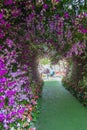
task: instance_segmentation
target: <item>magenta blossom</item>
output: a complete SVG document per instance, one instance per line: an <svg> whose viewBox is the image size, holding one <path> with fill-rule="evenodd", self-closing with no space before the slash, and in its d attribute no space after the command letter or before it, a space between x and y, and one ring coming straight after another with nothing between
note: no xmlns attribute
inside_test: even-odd
<svg viewBox="0 0 87 130"><path fill-rule="evenodd" d="M21 13L21 10L19 9L13 9L12 14L14 17L18 17Z"/></svg>
<svg viewBox="0 0 87 130"><path fill-rule="evenodd" d="M1 69L0 72L0 76L4 76L7 72L7 70L3 69Z"/></svg>
<svg viewBox="0 0 87 130"><path fill-rule="evenodd" d="M4 114L0 113L0 122L2 122L5 118Z"/></svg>
<svg viewBox="0 0 87 130"><path fill-rule="evenodd" d="M13 2L13 0L4 0L4 4L7 5L11 5Z"/></svg>
<svg viewBox="0 0 87 130"><path fill-rule="evenodd" d="M87 13L85 13L84 16L87 17Z"/></svg>
<svg viewBox="0 0 87 130"><path fill-rule="evenodd" d="M86 34L87 33L87 29L82 28L80 31L81 33Z"/></svg>
<svg viewBox="0 0 87 130"><path fill-rule="evenodd" d="M48 9L48 5L46 4L44 4L43 7L44 9Z"/></svg>
<svg viewBox="0 0 87 130"><path fill-rule="evenodd" d="M5 103L0 101L0 109L3 108Z"/></svg>
<svg viewBox="0 0 87 130"><path fill-rule="evenodd" d="M20 108L18 111L19 114L23 114L25 110L25 108Z"/></svg>
<svg viewBox="0 0 87 130"><path fill-rule="evenodd" d="M6 39L6 44L9 45L7 46L11 48L13 44L13 41L10 39Z"/></svg>
<svg viewBox="0 0 87 130"><path fill-rule="evenodd" d="M6 93L7 98L8 97L11 97L15 95L16 93L16 91L10 90L9 89Z"/></svg>
<svg viewBox="0 0 87 130"><path fill-rule="evenodd" d="M11 27L9 23L7 23L6 26L7 29Z"/></svg>
<svg viewBox="0 0 87 130"><path fill-rule="evenodd" d="M56 0L56 2L60 2L60 0Z"/></svg>
<svg viewBox="0 0 87 130"><path fill-rule="evenodd" d="M1 44L0 46L0 50L2 50L3 46Z"/></svg>
<svg viewBox="0 0 87 130"><path fill-rule="evenodd" d="M4 101L4 96L0 96L0 101Z"/></svg>
<svg viewBox="0 0 87 130"><path fill-rule="evenodd" d="M2 93L6 90L4 88L0 88L0 93Z"/></svg>
<svg viewBox="0 0 87 130"><path fill-rule="evenodd" d="M14 98L9 98L9 106L12 106L15 102Z"/></svg>
<svg viewBox="0 0 87 130"><path fill-rule="evenodd" d="M3 14L1 12L0 15L0 21L3 17Z"/></svg>
<svg viewBox="0 0 87 130"><path fill-rule="evenodd" d="M0 29L0 38L3 39L5 35L5 32L4 31Z"/></svg>
<svg viewBox="0 0 87 130"><path fill-rule="evenodd" d="M3 108L5 103L4 102L4 97L2 96L0 96L0 108Z"/></svg>
<svg viewBox="0 0 87 130"><path fill-rule="evenodd" d="M67 12L65 12L64 15L65 18L68 19L69 19L69 13Z"/></svg>

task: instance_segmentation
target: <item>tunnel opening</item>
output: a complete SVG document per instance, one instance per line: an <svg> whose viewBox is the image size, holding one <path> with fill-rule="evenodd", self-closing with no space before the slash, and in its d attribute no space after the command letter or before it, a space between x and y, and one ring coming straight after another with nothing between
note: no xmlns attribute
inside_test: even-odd
<svg viewBox="0 0 87 130"><path fill-rule="evenodd" d="M87 38L87 30L86 26L87 22L87 13L86 15L87 2L85 1L69 2L60 0L49 0L42 1L44 0L37 1L33 0L2 0L0 3L0 129L2 130L6 129L7 130L12 129L10 130L19 129L33 129L33 121L35 121L37 113L34 112L37 110L37 101L41 93L42 89L43 81L38 71L39 61L44 57L49 58L51 62L51 65L54 69L53 64L57 64L59 68L58 73L59 74L63 75L61 67L64 59L65 58L64 64L66 69L66 72L64 68L64 73L66 73L66 81L69 82L70 86L74 85L73 89L74 87L75 94L83 100L84 104L87 105L87 83L86 85L87 79ZM67 62L67 68L65 63L65 62ZM69 68L72 70L70 72ZM80 85L80 90L79 88Z"/></svg>

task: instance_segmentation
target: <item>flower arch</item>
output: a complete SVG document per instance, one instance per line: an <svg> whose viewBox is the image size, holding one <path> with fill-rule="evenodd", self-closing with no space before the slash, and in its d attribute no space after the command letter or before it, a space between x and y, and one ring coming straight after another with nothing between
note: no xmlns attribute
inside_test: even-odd
<svg viewBox="0 0 87 130"><path fill-rule="evenodd" d="M87 18L87 13L82 13L76 16L74 11L69 9L65 10L64 5L67 4L67 1L58 0L54 0L50 1L46 0L45 2L39 1L41 2L37 4L35 0L1 0L0 5L0 109L1 107L0 114L0 124L1 129L7 129L5 130L11 129L12 126L16 127L18 120L20 123L21 119L27 120L31 123L32 118L24 115L31 114L33 108L35 109L34 104L35 106L37 97L40 92L41 88L41 83L36 70L37 64L37 57L45 54L50 55L50 57L54 59L54 61L58 60L58 57L71 57L74 55L79 56L83 54L86 48L87 32L86 24ZM2 123L3 121L3 125L1 125Z"/></svg>

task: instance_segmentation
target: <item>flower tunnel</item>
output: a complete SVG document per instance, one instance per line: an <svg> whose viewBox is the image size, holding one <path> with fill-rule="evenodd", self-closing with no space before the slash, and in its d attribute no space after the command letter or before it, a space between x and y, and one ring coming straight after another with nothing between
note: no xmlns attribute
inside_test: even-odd
<svg viewBox="0 0 87 130"><path fill-rule="evenodd" d="M72 82L76 79L75 83L77 86L81 78L87 76L83 71L87 70L86 62L87 56L86 52L87 42L86 43L87 37L87 30L86 26L87 18L87 14L81 11L77 17L73 9L64 8L69 4L67 1L58 0L54 1L49 0L45 0L45 2L41 1L31 0L1 0L0 5L0 129L12 130L13 126L16 130L19 124L26 128L26 120L28 123L27 129L33 127L32 124L33 116L32 112L34 112L37 108L37 100L41 92L43 82L38 73L38 67L39 59L43 57L49 57L52 63L57 63L61 59L65 58L68 62L73 64L72 71L73 69L71 77ZM79 72L82 75L78 76ZM85 3L84 7L87 6ZM78 71L77 73L76 68ZM68 71L67 74L68 76Z"/></svg>

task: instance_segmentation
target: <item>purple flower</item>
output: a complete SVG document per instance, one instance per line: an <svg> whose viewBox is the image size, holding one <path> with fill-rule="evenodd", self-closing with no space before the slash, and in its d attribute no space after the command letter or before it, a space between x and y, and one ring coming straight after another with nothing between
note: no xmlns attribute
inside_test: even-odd
<svg viewBox="0 0 87 130"><path fill-rule="evenodd" d="M9 82L8 84L8 88L9 87L16 85L16 82L14 80L13 82Z"/></svg>
<svg viewBox="0 0 87 130"><path fill-rule="evenodd" d="M10 90L9 89L6 93L7 98L8 97L11 97L15 95L16 93L16 91Z"/></svg>
<svg viewBox="0 0 87 130"><path fill-rule="evenodd" d="M3 69L1 69L0 72L0 76L4 76L7 72L7 70Z"/></svg>
<svg viewBox="0 0 87 130"><path fill-rule="evenodd" d="M13 2L13 0L4 0L4 4L7 5L11 5Z"/></svg>
<svg viewBox="0 0 87 130"><path fill-rule="evenodd" d="M57 13L55 16L56 19L59 19L60 17Z"/></svg>
<svg viewBox="0 0 87 130"><path fill-rule="evenodd" d="M0 88L0 93L2 93L6 90L4 88Z"/></svg>
<svg viewBox="0 0 87 130"><path fill-rule="evenodd" d="M56 0L56 2L60 2L60 0Z"/></svg>
<svg viewBox="0 0 87 130"><path fill-rule="evenodd" d="M0 109L3 108L5 103L3 102L5 101L1 102L0 103Z"/></svg>
<svg viewBox="0 0 87 130"><path fill-rule="evenodd" d="M26 108L20 108L18 111L19 115L24 113L25 109Z"/></svg>
<svg viewBox="0 0 87 130"><path fill-rule="evenodd" d="M5 66L2 58L0 58L0 66L1 70L3 68L5 68Z"/></svg>
<svg viewBox="0 0 87 130"><path fill-rule="evenodd" d="M3 46L1 44L0 46L0 50L2 50Z"/></svg>
<svg viewBox="0 0 87 130"><path fill-rule="evenodd" d="M16 111L12 111L11 114L11 116L14 116L18 113Z"/></svg>
<svg viewBox="0 0 87 130"><path fill-rule="evenodd" d="M5 130L9 130L9 127L7 123L2 124L4 125Z"/></svg>
<svg viewBox="0 0 87 130"><path fill-rule="evenodd" d="M0 21L2 25L5 25L6 21L2 19Z"/></svg>
<svg viewBox="0 0 87 130"><path fill-rule="evenodd" d="M87 29L82 28L80 31L82 32L80 33L86 34L87 33Z"/></svg>
<svg viewBox="0 0 87 130"><path fill-rule="evenodd" d="M7 80L7 78L3 77L4 78L0 78L0 83L5 83Z"/></svg>
<svg viewBox="0 0 87 130"><path fill-rule="evenodd" d="M6 25L7 30L9 27L10 29L10 24L8 22Z"/></svg>
<svg viewBox="0 0 87 130"><path fill-rule="evenodd" d="M19 9L13 9L12 14L14 17L18 17L21 13L21 10Z"/></svg>
<svg viewBox="0 0 87 130"><path fill-rule="evenodd" d="M3 17L3 14L1 12L0 15L0 21Z"/></svg>
<svg viewBox="0 0 87 130"><path fill-rule="evenodd" d="M0 96L0 100L3 101L4 101L4 96Z"/></svg>
<svg viewBox="0 0 87 130"><path fill-rule="evenodd" d="M64 15L65 18L68 19L69 19L69 13L67 12L65 12Z"/></svg>
<svg viewBox="0 0 87 130"><path fill-rule="evenodd" d="M6 115L6 119L9 120L11 119L11 113L10 113Z"/></svg>
<svg viewBox="0 0 87 130"><path fill-rule="evenodd" d="M5 119L5 115L1 113L0 114L0 122L1 122Z"/></svg>
<svg viewBox="0 0 87 130"><path fill-rule="evenodd" d="M46 4L44 4L43 7L44 9L48 9L48 5Z"/></svg>
<svg viewBox="0 0 87 130"><path fill-rule="evenodd" d="M84 16L87 17L87 13L85 13Z"/></svg>
<svg viewBox="0 0 87 130"><path fill-rule="evenodd" d="M3 29L0 29L0 37L2 40L5 35L5 31L4 33ZM0 19L0 21L1 21L1 20Z"/></svg>
<svg viewBox="0 0 87 130"><path fill-rule="evenodd" d="M7 46L11 48L13 44L13 41L10 39L6 39L6 44L9 45Z"/></svg>
<svg viewBox="0 0 87 130"><path fill-rule="evenodd" d="M12 106L15 102L14 98L10 98L9 101L9 106Z"/></svg>
<svg viewBox="0 0 87 130"><path fill-rule="evenodd" d="M5 35L6 34L2 31L1 33L0 31L0 38L3 39Z"/></svg>

